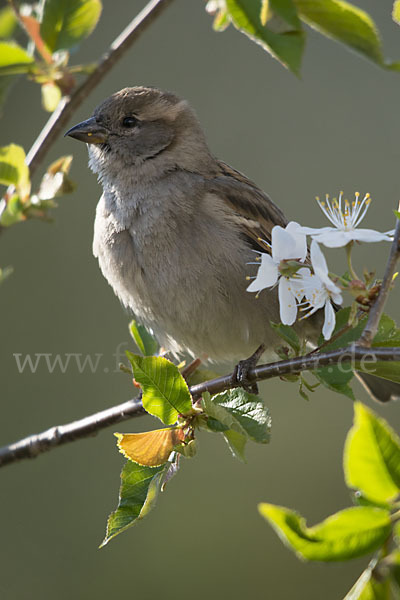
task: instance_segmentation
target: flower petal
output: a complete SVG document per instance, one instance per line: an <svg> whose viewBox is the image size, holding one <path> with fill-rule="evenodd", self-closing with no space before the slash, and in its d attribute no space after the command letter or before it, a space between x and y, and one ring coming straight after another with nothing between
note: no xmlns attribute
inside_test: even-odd
<svg viewBox="0 0 400 600"><path fill-rule="evenodd" d="M296 301L291 285L291 281L285 277L281 277L279 283L278 293L279 291L280 314L281 322L286 325L291 325L295 322L297 314L297 306Z"/></svg>
<svg viewBox="0 0 400 600"><path fill-rule="evenodd" d="M255 280L248 286L247 291L252 292L257 292L268 287L275 285L278 279L278 269L277 265L273 260L270 255L264 253L261 257L261 263L256 276Z"/></svg>
<svg viewBox="0 0 400 600"><path fill-rule="evenodd" d="M388 241L390 242L394 240L388 234L369 229L356 229L352 234L352 239L359 241L370 242Z"/></svg>
<svg viewBox="0 0 400 600"><path fill-rule="evenodd" d="M307 252L306 238L305 234L297 232L299 225L293 222L288 224L287 228L285 229L280 226L273 227L271 235L272 253L272 257L275 262L279 264L282 260L293 259L299 259L303 261L305 259Z"/></svg>
<svg viewBox="0 0 400 600"><path fill-rule="evenodd" d="M323 232L312 236L314 240L328 247L333 248L342 247L346 245L354 239L355 231L346 231L335 229L336 230Z"/></svg>
<svg viewBox="0 0 400 600"><path fill-rule="evenodd" d="M304 262L307 255L307 247L306 236L301 230L300 225L296 222L290 222L286 227L286 231L292 236L295 241L295 246L293 250L293 256L287 258L297 258Z"/></svg>
<svg viewBox="0 0 400 600"><path fill-rule="evenodd" d="M328 299L325 304L325 309L324 311L325 315L325 319L322 331L325 340L329 340L331 337L335 327L335 312L331 303Z"/></svg>
<svg viewBox="0 0 400 600"><path fill-rule="evenodd" d="M303 233L306 235L312 235L310 236L321 234L319 233L332 232L336 232L337 228L333 227L329 227L315 228L302 226L298 225L297 230L298 233Z"/></svg>
<svg viewBox="0 0 400 600"><path fill-rule="evenodd" d="M324 276L328 276L328 268L326 260L318 244L315 240L312 240L310 253L311 255L311 262L315 273L321 278Z"/></svg>

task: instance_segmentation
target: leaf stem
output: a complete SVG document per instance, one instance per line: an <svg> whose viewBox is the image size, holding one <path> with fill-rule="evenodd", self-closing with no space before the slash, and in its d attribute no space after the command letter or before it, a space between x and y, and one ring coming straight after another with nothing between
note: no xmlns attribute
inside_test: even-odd
<svg viewBox="0 0 400 600"><path fill-rule="evenodd" d="M349 272L353 280L358 280L359 278L353 267L351 255L354 242L352 241L345 246L347 261Z"/></svg>

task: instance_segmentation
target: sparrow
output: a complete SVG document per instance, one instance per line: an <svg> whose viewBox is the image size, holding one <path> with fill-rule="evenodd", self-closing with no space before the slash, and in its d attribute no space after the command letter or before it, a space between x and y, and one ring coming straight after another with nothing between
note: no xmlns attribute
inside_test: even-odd
<svg viewBox="0 0 400 600"><path fill-rule="evenodd" d="M161 345L175 355L185 352L195 357L206 357L211 361L235 363L263 347L263 358L277 358L274 349L283 344L271 324L280 322L277 289L265 290L258 296L246 290L257 269L255 252L265 252L275 225L286 226L288 222L276 204L247 177L212 155L195 112L187 102L173 93L150 87L129 87L116 92L100 104L90 118L74 126L65 134L88 145L90 167L102 185L103 193L97 206L94 229L93 252L105 277L124 306L135 315L136 319L153 332ZM302 339L315 344L321 331L321 317L317 314L314 318L297 321L293 327ZM385 390L381 378L373 393L382 400L389 400L394 390Z"/></svg>

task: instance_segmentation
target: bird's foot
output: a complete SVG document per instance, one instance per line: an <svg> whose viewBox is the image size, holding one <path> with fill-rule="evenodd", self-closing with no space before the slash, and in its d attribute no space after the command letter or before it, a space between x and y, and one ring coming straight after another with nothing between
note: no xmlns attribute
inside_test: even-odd
<svg viewBox="0 0 400 600"><path fill-rule="evenodd" d="M258 387L256 382L249 380L249 374L252 369L256 366L260 358L266 349L264 344L261 344L254 353L248 358L239 362L236 366L233 372L232 381L232 385L243 387L247 391L254 394L258 394Z"/></svg>

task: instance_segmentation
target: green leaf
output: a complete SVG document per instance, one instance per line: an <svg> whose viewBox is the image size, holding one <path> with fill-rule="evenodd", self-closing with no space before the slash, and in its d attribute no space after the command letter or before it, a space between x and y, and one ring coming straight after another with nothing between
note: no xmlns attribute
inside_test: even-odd
<svg viewBox="0 0 400 600"><path fill-rule="evenodd" d="M390 583L389 579L384 579L383 581L379 581L371 577L362 590L361 594L358 596L359 600L389 600L393 597L390 593Z"/></svg>
<svg viewBox="0 0 400 600"><path fill-rule="evenodd" d="M121 483L118 507L108 518L106 535L99 548L104 546L114 537L136 523L148 514L155 504L162 481L163 476L168 470L170 463L168 462L158 467L150 467L142 466L128 460L124 466L121 473Z"/></svg>
<svg viewBox="0 0 400 600"><path fill-rule="evenodd" d="M293 0L269 0L269 8L277 15L283 19L287 23L292 27L297 30L301 30L301 22L299 18L296 6Z"/></svg>
<svg viewBox="0 0 400 600"><path fill-rule="evenodd" d="M0 9L0 39L7 39L12 37L15 28L17 24L17 19L13 10L10 6Z"/></svg>
<svg viewBox="0 0 400 600"><path fill-rule="evenodd" d="M273 527L285 545L292 549L300 557L308 560L325 561L333 561L346 560L364 555L380 547L387 538L391 530L390 512L381 508L360 507L349 508L334 514L314 527L307 527L305 520L297 513L289 509L269 504L263 503L259 505L259 512Z"/></svg>
<svg viewBox="0 0 400 600"><path fill-rule="evenodd" d="M393 4L392 15L392 19L398 24L400 24L400 0L395 0Z"/></svg>
<svg viewBox="0 0 400 600"><path fill-rule="evenodd" d="M240 434L246 438L259 443L269 443L270 434L271 420L268 411L259 397L248 393L242 388L235 388L215 395L211 398L207 396L203 396L203 406L207 415L217 420L230 429Z"/></svg>
<svg viewBox="0 0 400 600"><path fill-rule="evenodd" d="M5 210L1 213L0 224L3 226L9 226L21 221L25 219L23 211L24 207L18 195L14 194L8 201Z"/></svg>
<svg viewBox="0 0 400 600"><path fill-rule="evenodd" d="M352 388L347 384L353 377L353 371L350 363L345 363L340 366L334 365L326 367L313 371L312 372L323 385L332 391L342 394L354 401L355 399Z"/></svg>
<svg viewBox="0 0 400 600"><path fill-rule="evenodd" d="M46 82L41 87L42 105L45 110L49 112L53 112L57 108L58 104L61 99L62 95L60 88L55 83L51 82Z"/></svg>
<svg viewBox="0 0 400 600"><path fill-rule="evenodd" d="M271 326L278 335L294 350L296 354L299 354L301 346L301 344L297 334L293 328L287 325L280 323L276 323L270 322Z"/></svg>
<svg viewBox="0 0 400 600"><path fill-rule="evenodd" d="M354 585L345 597L344 600L388 600L389 597L387 593L387 582L378 582L373 579L373 571L377 564L377 559L373 558Z"/></svg>
<svg viewBox="0 0 400 600"><path fill-rule="evenodd" d="M142 357L127 351L126 354L132 366L134 376L135 380L139 383L143 391L142 403L146 411L154 416L158 417L161 421L168 425L174 424L177 420L179 414L187 414L191 412L192 408L191 396L187 385L178 369L173 363L162 357Z"/></svg>
<svg viewBox="0 0 400 600"><path fill-rule="evenodd" d="M244 33L251 39L260 45L283 65L298 75L300 70L302 56L304 49L305 39L304 32L300 31L289 31L281 33L275 33L262 24L260 18L260 0L226 0L226 6L233 24L236 28Z"/></svg>
<svg viewBox="0 0 400 600"><path fill-rule="evenodd" d="M243 462L246 462L244 452L247 439L245 436L238 432L231 429L224 432L223 436L229 447L234 457L237 458Z"/></svg>
<svg viewBox="0 0 400 600"><path fill-rule="evenodd" d="M345 330L342 335L324 347L324 351L327 351L345 347L359 339L363 331L367 321L367 316L362 316L356 326L350 329L345 329L350 315L351 307L346 307L338 312L336 316L336 325L333 336L336 336L341 330ZM400 362L382 361L378 361L372 360L371 356L366 349L365 358L363 361L353 361L352 367L356 370L394 381L400 382ZM317 372L322 373L323 383L335 391L343 393L352 399L354 398L351 388L346 384L350 381L352 370L350 364L344 362L339 366L331 367L327 367ZM400 346L400 331L396 326L395 322L388 316L384 314L380 320L377 333L373 341L372 347L383 347ZM335 390L336 382L338 386Z"/></svg>
<svg viewBox="0 0 400 600"><path fill-rule="evenodd" d="M324 35L344 44L356 52L382 66L384 62L381 42L377 28L369 14L357 7L342 0L294 0L301 19L310 26Z"/></svg>
<svg viewBox="0 0 400 600"><path fill-rule="evenodd" d="M12 42L0 42L0 75L11 75L13 74L29 72L31 66L34 61L33 57L28 54L22 47Z"/></svg>
<svg viewBox="0 0 400 600"><path fill-rule="evenodd" d="M48 50L52 53L59 50L71 48L76 45L93 31L99 19L102 7L101 0L46 0L44 7L43 16L40 31L41 37L47 46Z"/></svg>
<svg viewBox="0 0 400 600"><path fill-rule="evenodd" d="M139 324L134 320L132 320L129 325L129 330L133 339L143 356L150 356L154 355L158 352L159 348L158 342L156 340L146 329L145 327Z"/></svg>
<svg viewBox="0 0 400 600"><path fill-rule="evenodd" d="M393 346L400 345L400 329L398 329L395 322L392 318L385 314L383 314L379 322L378 330L373 340L373 347L388 347Z"/></svg>
<svg viewBox="0 0 400 600"><path fill-rule="evenodd" d="M25 193L29 187L29 169L25 161L26 157L24 149L22 147L15 144L11 144L0 148L0 183L6 185L13 185Z"/></svg>
<svg viewBox="0 0 400 600"><path fill-rule="evenodd" d="M385 502L394 500L400 492L400 440L395 433L389 426L386 421L378 417L368 408L358 401L354 406L354 424L349 433L346 440L344 454L344 467L346 483L350 487L360 490L364 496L373 501L380 502Z"/></svg>
<svg viewBox="0 0 400 600"><path fill-rule="evenodd" d="M336 323L332 338L339 334L344 329L344 333L324 346L324 351L332 350L348 346L351 343L357 340L361 335L366 324L367 320L367 316L362 316L359 320L358 324L354 328L347 329L349 317L350 317L351 307L347 307L339 310L336 314ZM320 341L324 341L322 337Z"/></svg>

